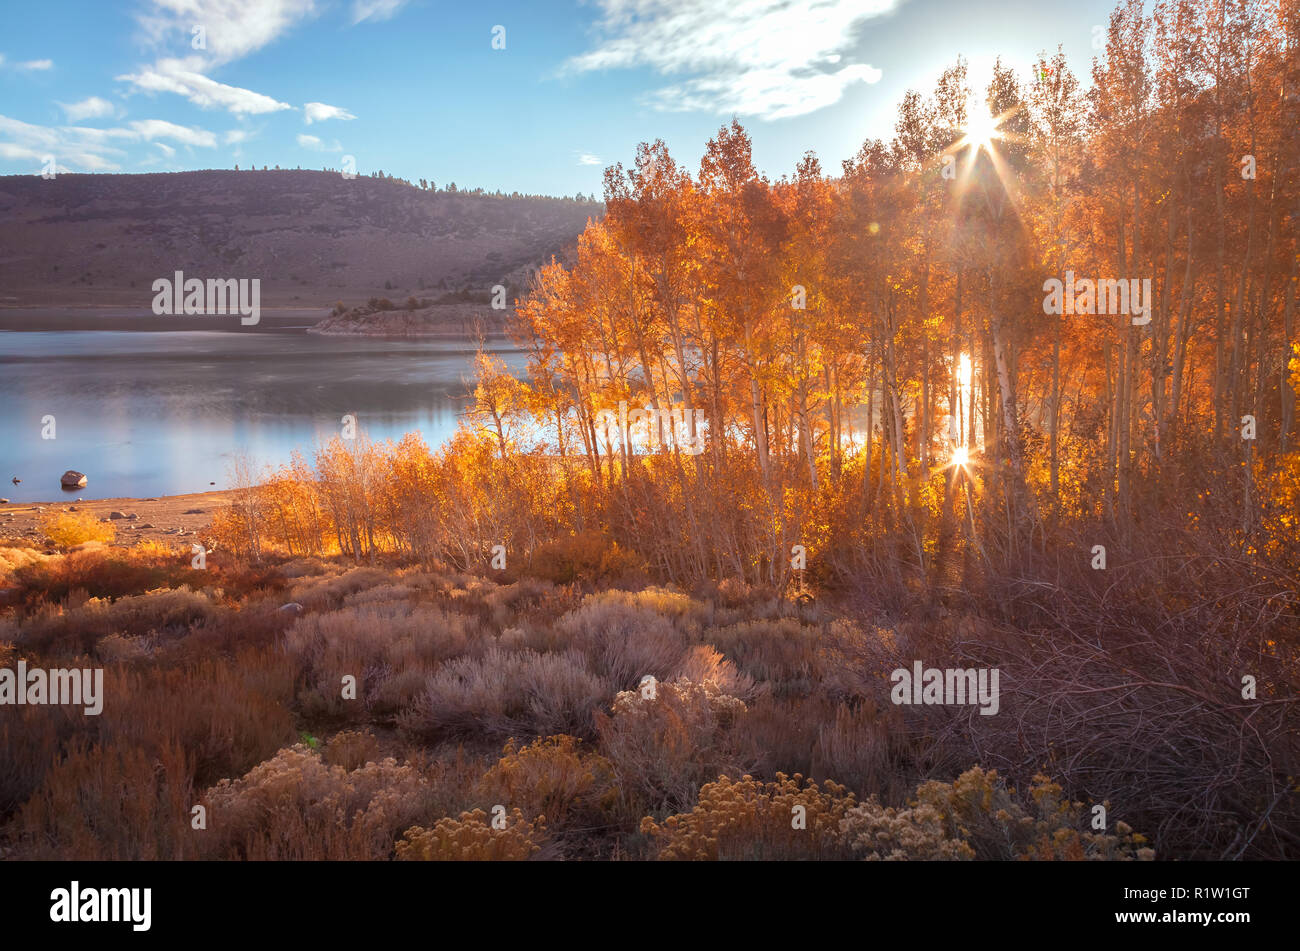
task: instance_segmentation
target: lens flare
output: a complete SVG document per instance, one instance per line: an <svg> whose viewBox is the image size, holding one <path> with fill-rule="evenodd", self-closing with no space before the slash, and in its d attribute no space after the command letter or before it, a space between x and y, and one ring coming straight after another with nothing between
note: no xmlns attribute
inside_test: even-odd
<svg viewBox="0 0 1300 951"><path fill-rule="evenodd" d="M971 116L965 131L965 142L974 146L978 149L988 149L993 140L1000 137L1000 120L976 108Z"/></svg>

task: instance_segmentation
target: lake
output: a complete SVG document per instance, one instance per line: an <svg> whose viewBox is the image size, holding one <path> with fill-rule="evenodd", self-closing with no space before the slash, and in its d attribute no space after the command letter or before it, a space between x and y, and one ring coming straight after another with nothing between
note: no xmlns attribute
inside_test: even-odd
<svg viewBox="0 0 1300 951"><path fill-rule="evenodd" d="M258 465L286 463L296 448L309 458L316 445L340 433L344 414L356 415L359 429L376 441L418 431L433 448L452 435L468 401L475 345L465 338L323 337L294 328L263 332L114 330L0 331L0 496L15 502L173 495L228 487L232 459L242 450ZM524 356L499 338L486 345L514 371L522 371ZM70 468L87 474L88 485L75 494L62 491L58 478ZM42 418L55 417L55 439L42 439Z"/></svg>

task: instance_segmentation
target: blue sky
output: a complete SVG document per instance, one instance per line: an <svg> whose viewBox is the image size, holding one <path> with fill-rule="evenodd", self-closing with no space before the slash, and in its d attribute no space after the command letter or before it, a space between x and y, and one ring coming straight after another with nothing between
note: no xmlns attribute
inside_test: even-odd
<svg viewBox="0 0 1300 951"><path fill-rule="evenodd" d="M801 153L812 148L832 172L870 136L891 136L895 107L907 87L929 92L940 70L961 53L970 61L972 84L982 87L997 54L1026 74L1036 53L1062 44L1074 70L1086 83L1096 28L1106 22L1114 0L531 0L527 2L388 0L46 0L8 6L0 39L0 174L39 173L48 154L66 171L136 172L262 166L340 167L351 154L361 175L379 169L413 180L555 195L600 192L603 166L630 160L639 141L663 138L677 158L694 171L707 139L735 114L753 135L756 163L773 178L792 171ZM492 48L497 26L504 27L504 49Z"/></svg>

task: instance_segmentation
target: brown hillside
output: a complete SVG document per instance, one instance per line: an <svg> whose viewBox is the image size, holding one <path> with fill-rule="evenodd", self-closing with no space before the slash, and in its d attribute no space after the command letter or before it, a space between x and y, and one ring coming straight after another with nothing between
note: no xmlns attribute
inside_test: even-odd
<svg viewBox="0 0 1300 951"><path fill-rule="evenodd" d="M502 283L520 285L531 268L570 247L590 217L601 217L602 204L571 199L425 191L402 182L319 171L211 171L136 175L64 174L48 181L36 176L0 176L0 306L81 304L150 307L152 282L182 269L187 277L261 278L263 304L333 305L336 300L453 291Z"/></svg>

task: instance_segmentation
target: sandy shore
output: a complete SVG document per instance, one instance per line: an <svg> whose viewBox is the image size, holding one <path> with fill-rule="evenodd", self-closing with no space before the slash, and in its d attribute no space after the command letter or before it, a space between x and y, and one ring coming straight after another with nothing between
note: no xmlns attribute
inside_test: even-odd
<svg viewBox="0 0 1300 951"><path fill-rule="evenodd" d="M27 540L35 547L44 547L46 543L39 527L41 520L56 512L75 510L110 522L117 530L116 544L128 544L144 539L179 541L197 538L211 521L213 514L232 501L233 495L226 490L144 499L120 498L87 501L79 501L66 497L56 501L0 504L0 537ZM128 518L108 519L113 512L120 512Z"/></svg>

